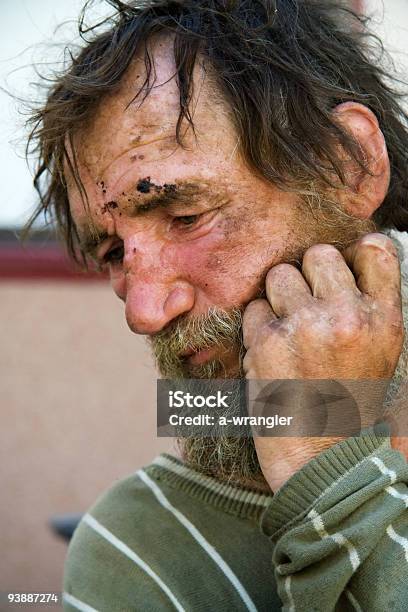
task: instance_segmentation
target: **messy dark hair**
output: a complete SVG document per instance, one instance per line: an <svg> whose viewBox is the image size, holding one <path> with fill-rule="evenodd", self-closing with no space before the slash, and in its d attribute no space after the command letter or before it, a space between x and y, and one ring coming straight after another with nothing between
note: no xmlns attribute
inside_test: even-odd
<svg viewBox="0 0 408 612"><path fill-rule="evenodd" d="M147 96L154 82L154 72L148 42L154 34L167 33L174 37L174 53L180 105L176 136L179 145L183 146L181 125L185 120L194 128L190 109L193 69L198 58L209 66L219 92L226 103L238 134L241 154L254 171L283 189L298 189L307 185L347 185L343 151L365 171L369 169L364 154L352 138L336 121L332 111L335 106L346 101L360 102L370 108L377 117L387 145L391 166L391 183L386 197L373 219L381 227L408 230L407 176L408 160L407 116L402 107L401 93L380 60L385 55L381 42L367 31L367 19L353 12L346 2L326 0L137 0L127 3L117 0L106 0L114 10L113 16L94 26L86 28L84 16L89 14L91 2L87 2L80 18L79 29L84 43L77 53L70 51L69 66L55 77L44 105L32 114L28 151L35 154L38 161L34 183L41 200L30 224L43 212L55 222L71 254L78 262L80 252L78 235L71 217L63 171L65 159L86 202L86 196L78 172L75 156L67 157L66 141L71 142L74 134L92 118L104 97L115 90L136 54L144 58L147 79L135 92L135 98Z"/></svg>

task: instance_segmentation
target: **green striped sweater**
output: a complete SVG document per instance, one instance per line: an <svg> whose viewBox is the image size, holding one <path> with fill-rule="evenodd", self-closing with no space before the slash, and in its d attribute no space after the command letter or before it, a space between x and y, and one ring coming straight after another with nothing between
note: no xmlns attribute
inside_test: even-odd
<svg viewBox="0 0 408 612"><path fill-rule="evenodd" d="M274 496L254 493L199 474L169 455L161 455L152 464L119 482L103 495L82 519L69 546L64 579L64 609L70 611L131 612L136 611L239 612L244 610L300 612L331 611L405 612L408 608L408 469L405 457L390 447L389 439L373 435L345 440L321 454L296 473Z"/></svg>

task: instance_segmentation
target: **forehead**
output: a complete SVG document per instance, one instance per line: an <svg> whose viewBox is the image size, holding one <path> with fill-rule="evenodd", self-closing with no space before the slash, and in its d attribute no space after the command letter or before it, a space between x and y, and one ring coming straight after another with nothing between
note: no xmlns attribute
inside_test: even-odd
<svg viewBox="0 0 408 612"><path fill-rule="evenodd" d="M194 183L201 174L204 180L209 180L230 155L236 144L236 137L226 110L219 99L215 103L214 90L200 62L195 66L193 96L191 107L194 111L195 135L184 121L181 130L184 147L180 147L176 141L176 127L180 109L180 96L176 78L172 41L161 36L151 42L151 55L153 62L154 85L143 101L143 92L135 99L136 94L145 81L146 73L143 59L136 58L127 71L118 89L102 101L91 121L75 135L73 142L79 175L91 207L95 205L104 206L107 201L113 200L131 183L147 177L153 182L161 184L187 180L194 175ZM85 214L83 200L66 164L65 171L72 216L76 224L83 219Z"/></svg>
<svg viewBox="0 0 408 612"><path fill-rule="evenodd" d="M174 73L169 44L164 41L157 41L153 48L153 53L156 81L144 102L143 99L145 89L140 90L140 95L136 97L146 78L146 73L143 59L135 58L126 72L117 90L104 98L91 120L76 134L75 141L78 161L99 178L103 179L105 173L110 171L110 166L132 149L136 150L141 146L159 141L161 146L170 145L174 135L174 127L178 112L178 92L177 85L171 77Z"/></svg>

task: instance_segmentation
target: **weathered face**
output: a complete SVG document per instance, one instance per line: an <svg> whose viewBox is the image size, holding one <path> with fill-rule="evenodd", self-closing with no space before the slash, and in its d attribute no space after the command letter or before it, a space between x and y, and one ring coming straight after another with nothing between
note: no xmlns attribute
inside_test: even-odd
<svg viewBox="0 0 408 612"><path fill-rule="evenodd" d="M154 88L144 101L131 102L145 77L143 61L135 61L124 78L119 91L103 100L92 122L75 137L74 144L81 181L86 191L89 207L87 211L70 173L66 174L72 216L84 243L99 261L108 265L113 289L124 302L127 322L135 333L148 335L161 373L167 377L236 377L242 375L241 315L246 305L263 291L264 278L271 267L279 262L298 260L306 248L316 242L340 242L354 238L344 219L324 219L321 213L313 212L297 194L283 191L256 175L239 155L239 142L228 113L210 85L201 66L196 66L194 97L191 105L196 135L183 122L184 148L177 145L175 137L179 108L179 91L174 76L172 48L166 40L157 40L153 50L157 78ZM252 439L190 438L183 442L184 458L198 470L254 486L265 486ZM98 241L90 227L98 229Z"/></svg>
<svg viewBox="0 0 408 612"><path fill-rule="evenodd" d="M95 258L109 265L112 288L125 303L127 324L135 333L153 336L153 347L157 354L172 352L164 373L199 376L220 371L207 365L217 362L228 376L239 373L238 347L239 311L261 291L265 274L275 263L295 257L313 240L317 230L307 218L306 207L295 194L283 192L254 174L238 154L239 144L229 117L206 80L201 66L196 68L194 110L195 138L190 128L186 133L184 149L178 146L175 139L175 129L179 111L179 91L175 80L171 46L164 40L157 40L154 50L157 80L154 88L140 107L140 99L129 105L144 77L144 64L136 60L129 70L118 92L103 101L92 123L76 137L75 145L81 179L87 194L92 221L99 233L99 242L93 246ZM89 218L74 182L67 171L67 181L72 215L84 242L89 243L90 233ZM216 335L228 323L227 334ZM213 315L212 322L206 319L209 312ZM221 324L216 314L225 317Z"/></svg>

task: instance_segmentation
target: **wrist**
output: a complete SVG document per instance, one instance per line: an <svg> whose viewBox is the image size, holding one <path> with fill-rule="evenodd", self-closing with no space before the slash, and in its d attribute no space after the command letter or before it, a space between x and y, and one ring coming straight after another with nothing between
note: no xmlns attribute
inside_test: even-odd
<svg viewBox="0 0 408 612"><path fill-rule="evenodd" d="M276 438L272 452L273 456L270 454L266 461L264 459L260 462L263 474L271 489L275 493L297 472L310 461L326 450L345 439L345 437L320 437L316 438ZM257 441L255 446L259 447Z"/></svg>

